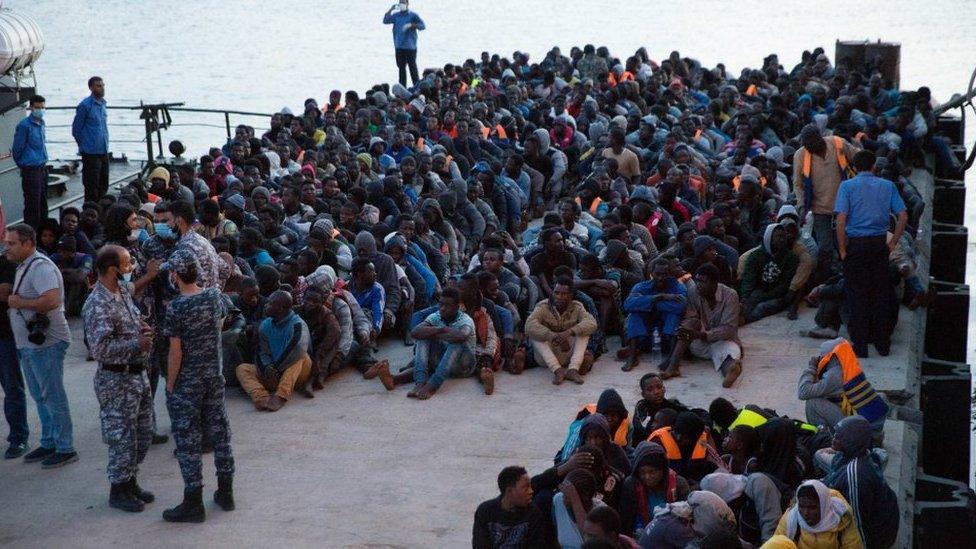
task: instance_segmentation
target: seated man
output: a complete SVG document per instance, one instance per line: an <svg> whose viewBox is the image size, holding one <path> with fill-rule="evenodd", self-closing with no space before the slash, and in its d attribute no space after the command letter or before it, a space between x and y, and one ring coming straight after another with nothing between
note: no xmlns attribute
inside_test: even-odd
<svg viewBox="0 0 976 549"><path fill-rule="evenodd" d="M386 298L384 288L376 280L377 274L373 263L368 259L360 257L354 260L352 264L352 277L349 289L364 312L369 318L371 325L370 339L374 343L382 329L384 320L384 308Z"/></svg>
<svg viewBox="0 0 976 549"><path fill-rule="evenodd" d="M675 414L688 410L687 406L676 399L669 399L665 398L666 391L663 381L657 372L649 372L641 377L639 383L642 398L635 405L631 425L631 431L629 435L629 444L634 447L641 442L647 440L648 436L655 430L654 426L657 424L656 417L661 410L671 410Z"/></svg>
<svg viewBox="0 0 976 549"><path fill-rule="evenodd" d="M702 419L692 412L680 412L673 427L664 427L654 432L649 436L648 440L660 444L665 450L670 468L690 481L700 482L703 477L717 469L717 452L710 446L708 432Z"/></svg>
<svg viewBox="0 0 976 549"><path fill-rule="evenodd" d="M673 277L671 262L663 258L658 258L652 264L652 279L636 284L624 302L624 311L628 313L625 326L628 348L622 353L629 358L622 368L626 372L638 367L641 350L650 351L653 343L653 333L656 329L660 334L662 356L667 360L673 350L676 333L686 306L687 288ZM667 365L662 361L662 367Z"/></svg>
<svg viewBox="0 0 976 549"><path fill-rule="evenodd" d="M67 317L80 315L81 309L90 290L89 277L93 270L93 259L91 255L78 252L75 236L65 235L58 242L56 252L51 258L61 272L65 286L64 291L65 313Z"/></svg>
<svg viewBox="0 0 976 549"><path fill-rule="evenodd" d="M475 511L472 542L473 549L489 549L513 547L541 547L545 545L546 525L547 519L533 502L533 490L530 477L524 468L519 466L505 467L498 475L498 486L501 493L498 497L481 503Z"/></svg>
<svg viewBox="0 0 976 549"><path fill-rule="evenodd" d="M572 299L574 291L572 279L566 276L555 279L552 298L540 301L526 321L525 333L533 348L537 361L545 364L553 374L553 384L560 385L566 378L582 385L583 379L579 372L584 360L589 339L597 327L596 319L586 311L581 303Z"/></svg>
<svg viewBox="0 0 976 549"><path fill-rule="evenodd" d="M888 404L873 388L861 368L850 342L842 337L822 343L819 356L812 358L808 366L801 375L798 384L797 397L806 402L807 422L833 430L844 417L857 414L863 417L870 423L876 444L883 440L883 429L888 410Z"/></svg>
<svg viewBox="0 0 976 549"><path fill-rule="evenodd" d="M786 308L793 298L789 288L799 263L797 256L787 245L786 229L780 223L774 223L767 226L764 232L762 244L751 253L743 255L739 262L745 262L742 268L739 292L741 303L741 314L746 324L777 313Z"/></svg>
<svg viewBox="0 0 976 549"><path fill-rule="evenodd" d="M340 366L338 353L340 336L343 332L335 315L331 309L326 306L326 297L323 291L316 286L309 286L305 293L305 298L298 312L309 328L311 343L311 389L316 390L322 390L324 379L330 374L338 370Z"/></svg>
<svg viewBox="0 0 976 549"><path fill-rule="evenodd" d="M270 295L265 311L268 316L261 323L258 331L259 345L256 364L244 363L238 366L236 373L241 386L250 397L258 410L279 411L297 388L306 397L311 394L306 385L310 380L311 360L307 353L310 339L308 328L305 323L292 309L291 294L280 289Z"/></svg>
<svg viewBox="0 0 976 549"><path fill-rule="evenodd" d="M413 373L415 387L408 393L408 397L423 400L430 399L448 377L470 377L478 369L475 356L476 334L474 323L470 316L460 310L460 295L457 289L448 287L442 292L439 311L431 314L411 331L411 336L416 340ZM481 368L483 383L486 372L490 373L490 368Z"/></svg>
<svg viewBox="0 0 976 549"><path fill-rule="evenodd" d="M684 318L678 332L677 341L666 370L661 374L663 379L680 375L680 361L686 349L699 358L710 358L716 370L724 376L723 387L730 388L741 373L741 346L737 336L739 309L738 296L734 290L718 282L719 274L718 270L713 264L704 264L698 268L695 274L695 291L689 297Z"/></svg>
<svg viewBox="0 0 976 549"><path fill-rule="evenodd" d="M595 413L603 414L614 441L619 447L626 448L628 444L628 435L629 429L628 412L619 393L611 388L607 388L601 394L596 403L589 403L577 412L574 420L569 426L567 436L561 449L556 455L556 463L560 463L568 459L576 450L580 446L585 444L580 434L583 423L586 418Z"/></svg>

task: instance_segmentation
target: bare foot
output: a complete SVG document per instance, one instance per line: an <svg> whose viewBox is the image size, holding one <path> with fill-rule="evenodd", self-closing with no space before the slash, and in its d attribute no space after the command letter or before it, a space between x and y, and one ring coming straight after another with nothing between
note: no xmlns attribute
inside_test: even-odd
<svg viewBox="0 0 976 549"><path fill-rule="evenodd" d="M741 374L742 372L741 360L735 360L728 368L722 384L724 388L730 388Z"/></svg>
<svg viewBox="0 0 976 549"><path fill-rule="evenodd" d="M584 380L579 371L570 369L566 373L566 379L570 380L577 384L583 384Z"/></svg>
<svg viewBox="0 0 976 549"><path fill-rule="evenodd" d="M296 388L296 392L306 398L310 399L315 397L315 396L312 390L312 383L313 382L309 381Z"/></svg>
<svg viewBox="0 0 976 549"><path fill-rule="evenodd" d="M579 369L579 374L584 375L588 374L591 370L595 361L595 358L592 352L586 350L583 360Z"/></svg>
<svg viewBox="0 0 976 549"><path fill-rule="evenodd" d="M256 410L261 411L266 410L267 403L268 401L268 397L264 397L253 401L253 404Z"/></svg>
<svg viewBox="0 0 976 549"><path fill-rule="evenodd" d="M281 409L285 405L285 400L281 398L276 395L272 395L268 400L266 404L265 409L270 412L275 412Z"/></svg>
<svg viewBox="0 0 976 549"><path fill-rule="evenodd" d="M480 379L483 385L485 395L491 395L494 390L494 372L490 368L486 368L482 367L480 371Z"/></svg>
<svg viewBox="0 0 976 549"><path fill-rule="evenodd" d="M630 371L638 367L640 362L640 357L639 353L633 353L621 367L622 371Z"/></svg>
<svg viewBox="0 0 976 549"><path fill-rule="evenodd" d="M391 392L395 387L395 381L390 371L388 362L384 360L378 364L382 367L378 370L377 376L386 390Z"/></svg>
<svg viewBox="0 0 976 549"><path fill-rule="evenodd" d="M416 398L420 400L426 400L433 396L436 391L437 390L426 384L425 384L417 391Z"/></svg>
<svg viewBox="0 0 976 549"><path fill-rule="evenodd" d="M552 383L555 385L560 385L566 378L567 372L567 368L563 367L554 371L554 375Z"/></svg>
<svg viewBox="0 0 976 549"><path fill-rule="evenodd" d="M526 353L525 349L517 349L513 355L511 370L512 375L520 375L524 370L525 365Z"/></svg>
<svg viewBox="0 0 976 549"><path fill-rule="evenodd" d="M364 372L363 375L364 379L370 380L376 378L384 367L388 370L389 368L389 363L387 360L383 360L376 363Z"/></svg>
<svg viewBox="0 0 976 549"><path fill-rule="evenodd" d="M681 374L679 369L676 367L669 367L660 374L660 378L663 380L672 378L676 377L680 377Z"/></svg>

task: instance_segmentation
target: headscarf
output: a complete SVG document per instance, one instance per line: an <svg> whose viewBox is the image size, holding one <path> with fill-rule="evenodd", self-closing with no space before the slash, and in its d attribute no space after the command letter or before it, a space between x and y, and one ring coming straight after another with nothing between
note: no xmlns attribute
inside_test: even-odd
<svg viewBox="0 0 976 549"><path fill-rule="evenodd" d="M717 472L709 474L702 478L700 485L702 490L714 493L723 499L727 503L731 502L737 499L744 493L746 482L746 476L728 473Z"/></svg>
<svg viewBox="0 0 976 549"><path fill-rule="evenodd" d="M687 500L692 509L693 520L692 525L695 531L701 538L718 531L723 531L732 533L737 532L737 526L735 515L721 497L709 491L697 490L690 493Z"/></svg>
<svg viewBox="0 0 976 549"><path fill-rule="evenodd" d="M811 486L815 491L819 500L820 514L820 520L818 524L812 526L806 523L798 509L798 502L787 511L787 538L796 539L798 534L798 528L813 534L817 534L830 531L836 528L844 514L848 512L848 505L842 498L831 495L829 489L823 482L814 479L803 482L797 490L797 498L802 487Z"/></svg>
<svg viewBox="0 0 976 549"><path fill-rule="evenodd" d="M367 253L367 257L373 257L377 251L375 237L368 231L363 230L358 233L354 242L357 255L360 250L365 250Z"/></svg>
<svg viewBox="0 0 976 549"><path fill-rule="evenodd" d="M763 236L762 244L765 251L771 256L775 255L772 248L772 238L773 234L776 229L782 226L778 223L772 223L766 226Z"/></svg>
<svg viewBox="0 0 976 549"><path fill-rule="evenodd" d="M335 287L336 274L333 268L327 265L318 266L315 271L306 277L306 281L309 286L313 286L327 293L332 293Z"/></svg>

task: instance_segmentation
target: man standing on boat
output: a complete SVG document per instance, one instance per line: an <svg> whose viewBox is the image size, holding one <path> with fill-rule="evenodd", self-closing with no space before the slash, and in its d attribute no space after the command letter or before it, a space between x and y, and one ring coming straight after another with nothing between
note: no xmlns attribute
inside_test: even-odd
<svg viewBox="0 0 976 549"><path fill-rule="evenodd" d="M26 223L37 229L40 221L47 218L48 212L46 189L47 179L47 159L45 125L43 120L45 103L45 98L37 94L29 99L30 114L16 126L11 152L13 158L21 172L24 201L23 218Z"/></svg>
<svg viewBox="0 0 976 549"><path fill-rule="evenodd" d="M399 72L399 83L403 86L407 86L407 77L406 70L409 65L411 80L414 86L418 83L419 77L416 61L417 51L417 31L426 29L425 23L416 13L409 10L409 0L400 0L399 4L394 4L384 15L383 24L393 25L393 32L396 60Z"/></svg>
<svg viewBox="0 0 976 549"><path fill-rule="evenodd" d="M88 84L91 94L79 103L72 125L72 134L78 146L82 159L84 198L86 202L92 201L96 202L107 193L109 179L107 109L104 94L104 83L101 77L94 76L89 79Z"/></svg>

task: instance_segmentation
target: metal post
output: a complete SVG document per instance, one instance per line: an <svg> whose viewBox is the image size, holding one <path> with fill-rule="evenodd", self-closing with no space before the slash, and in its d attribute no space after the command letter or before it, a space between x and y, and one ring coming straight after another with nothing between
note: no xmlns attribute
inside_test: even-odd
<svg viewBox="0 0 976 549"><path fill-rule="evenodd" d="M154 162L152 138L152 131L150 119L150 113L148 107L143 109L142 117L144 120L146 135L147 159L150 166L154 166Z"/></svg>
<svg viewBox="0 0 976 549"><path fill-rule="evenodd" d="M229 112L225 111L224 113L225 117L225 122L227 138L229 140L231 137L231 127L229 115Z"/></svg>

